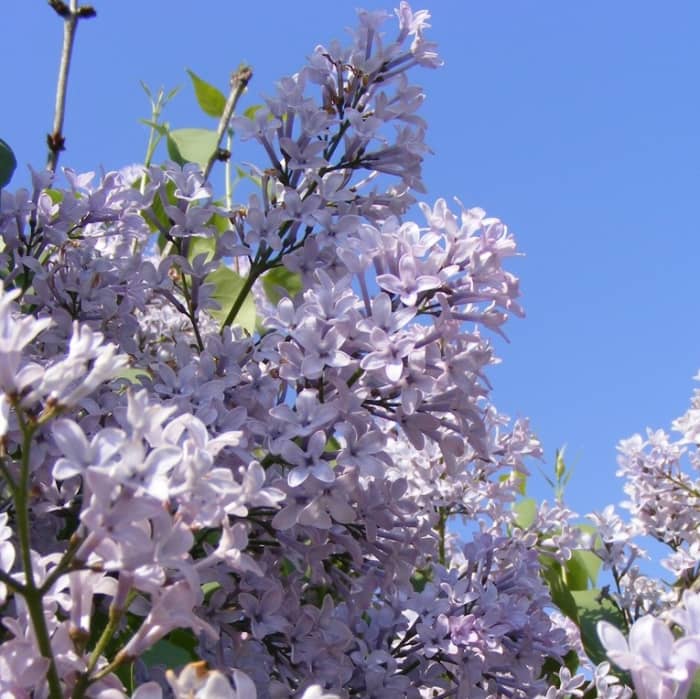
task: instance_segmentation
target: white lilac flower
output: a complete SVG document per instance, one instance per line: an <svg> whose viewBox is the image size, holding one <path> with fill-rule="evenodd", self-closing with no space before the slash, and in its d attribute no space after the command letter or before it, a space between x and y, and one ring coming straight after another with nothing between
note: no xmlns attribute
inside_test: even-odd
<svg viewBox="0 0 700 699"><path fill-rule="evenodd" d="M234 689L225 675L216 670L210 670L204 661L187 664L177 676L171 669L167 673L167 679L175 699L257 699L257 694L254 684L246 674L239 670L235 669L231 672L236 689Z"/></svg>
<svg viewBox="0 0 700 699"><path fill-rule="evenodd" d="M99 385L114 377L130 363L126 354L117 354L117 347L112 343L105 344L103 334L94 331L86 325L80 325L75 322L67 356L49 366L44 372L34 392L37 397L47 396L64 407L72 407L95 390Z"/></svg>
<svg viewBox="0 0 700 699"><path fill-rule="evenodd" d="M36 319L31 315L20 314L14 302L21 293L19 289L8 291L0 288L0 388L7 394L16 393L18 389L25 388L18 382L21 377L20 372L23 351L35 338L40 333L52 325L53 321L49 318Z"/></svg>

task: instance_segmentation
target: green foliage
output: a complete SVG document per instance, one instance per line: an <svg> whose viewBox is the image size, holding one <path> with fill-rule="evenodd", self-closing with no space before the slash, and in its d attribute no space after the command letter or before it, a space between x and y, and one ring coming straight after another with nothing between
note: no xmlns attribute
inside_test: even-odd
<svg viewBox="0 0 700 699"><path fill-rule="evenodd" d="M695 675L688 695L688 699L700 699L700 670Z"/></svg>
<svg viewBox="0 0 700 699"><path fill-rule="evenodd" d="M520 471L514 470L509 473L503 473L498 478L499 483L505 483L509 481L515 482L517 491L523 498L526 494L527 490L527 476Z"/></svg>
<svg viewBox="0 0 700 699"><path fill-rule="evenodd" d="M211 315L220 323L224 323L236 300L243 289L246 280L229 268L222 265L206 277L206 283L214 284L215 290L212 294L212 298L218 302L221 307L221 310L210 310ZM235 319L235 323L240 325L243 329L252 334L255 330L257 318L255 305L252 294L248 293Z"/></svg>
<svg viewBox="0 0 700 699"><path fill-rule="evenodd" d="M562 612L578 625L579 623L579 612L576 600L566 583L563 566L555 560L542 556L540 560L542 567L542 574L549 588L552 600Z"/></svg>
<svg viewBox="0 0 700 699"><path fill-rule="evenodd" d="M205 255L205 261L209 261L213 258L216 248L216 238L212 236L205 237L201 236L195 236L189 239L188 258L191 263L194 259L201 255Z"/></svg>
<svg viewBox="0 0 700 699"><path fill-rule="evenodd" d="M216 150L217 146L217 135L215 130L196 128L184 128L169 131L167 135L167 146L169 157L180 166L188 162L195 163L205 168L209 160Z"/></svg>
<svg viewBox="0 0 700 699"><path fill-rule="evenodd" d="M431 581L433 577L433 572L431 567L424 567L424 568L416 570L411 577L411 584L415 592L420 593L423 591L427 583Z"/></svg>
<svg viewBox="0 0 700 699"><path fill-rule="evenodd" d="M575 601L578 612L578 623L584 648L588 656L593 663L597 664L607 659L605 651L598 637L596 626L599 621L607 621L619 629L626 628L625 620L621 612L608 598L603 595L601 589L593 589L574 591L570 593Z"/></svg>
<svg viewBox="0 0 700 699"><path fill-rule="evenodd" d="M558 659L550 657L546 659L542 667L542 676L548 678L548 683L552 686L559 686L558 674L562 663ZM579 665L579 659L576 651L572 650L563 657L564 664L570 671L572 675L576 673Z"/></svg>
<svg viewBox="0 0 700 699"><path fill-rule="evenodd" d="M187 72L192 82L198 104L207 115L218 118L223 114L226 102L226 98L223 93L214 86L200 78L192 71L188 69Z"/></svg>
<svg viewBox="0 0 700 699"><path fill-rule="evenodd" d="M140 385L139 377L144 376L142 377L150 378L149 373L143 369L138 367L127 367L118 373L115 379L123 379L129 383L137 386Z"/></svg>
<svg viewBox="0 0 700 699"><path fill-rule="evenodd" d="M262 279L262 285L268 297L273 303L277 303L286 293L292 298L302 290L302 283L300 275L281 266L270 270L266 273Z"/></svg>
<svg viewBox="0 0 700 699"><path fill-rule="evenodd" d="M16 158L11 148L4 140L0 139L0 189L6 186L10 181L15 171L17 164Z"/></svg>
<svg viewBox="0 0 700 699"><path fill-rule="evenodd" d="M573 550L570 558L563 564L544 555L540 556L541 572L550 592L553 603L579 627L584 649L593 663L598 664L608 658L597 634L597 622L604 620L621 629L626 628L625 620L620 610L598 586L598 577L602 563L598 556L587 550ZM566 466L563 459L564 449L556 451L553 479L543 475L553 489L557 500L561 499L572 473ZM514 505L515 524L524 529L530 529L536 521L537 503L533 498L523 498ZM595 536L595 527L579 523L578 528L582 533ZM555 664L551 664L551 668L545 668L545 675L550 669L556 671Z"/></svg>
<svg viewBox="0 0 700 699"><path fill-rule="evenodd" d="M584 590L588 589L588 584L595 588L597 582L598 574L602 564L600 558L590 551L577 550L572 552L572 557L567 563L565 571L567 584L571 590ZM595 532L595 528L591 525L579 524L578 529L583 532L591 535Z"/></svg>
<svg viewBox="0 0 700 699"><path fill-rule="evenodd" d="M197 644L197 639L191 631L184 629L177 629L156 643L140 657L148 668L158 666L176 670L191 662L200 660L195 651Z"/></svg>

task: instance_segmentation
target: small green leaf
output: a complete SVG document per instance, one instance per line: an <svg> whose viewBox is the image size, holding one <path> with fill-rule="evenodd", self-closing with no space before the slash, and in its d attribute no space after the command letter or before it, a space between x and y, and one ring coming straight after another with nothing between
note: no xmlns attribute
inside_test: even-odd
<svg viewBox="0 0 700 699"><path fill-rule="evenodd" d="M180 165L190 162L199 164L203 169L217 147L217 135L215 130L195 128L184 128L170 131L167 136L167 143L168 153L171 159Z"/></svg>
<svg viewBox="0 0 700 699"><path fill-rule="evenodd" d="M205 277L205 282L216 285L211 297L221 305L221 310L209 310L210 314L220 323L224 323L236 299L243 288L245 281L242 277L229 268L223 265ZM240 325L243 329L252 334L256 326L257 314L253 296L249 293L243 303L233 323Z"/></svg>
<svg viewBox="0 0 700 699"><path fill-rule="evenodd" d="M535 522L537 515L537 504L534 498L525 498L514 504L513 509L516 515L515 518L515 522L517 526L523 529L527 529Z"/></svg>
<svg viewBox="0 0 700 699"><path fill-rule="evenodd" d="M147 119L140 119L139 122L145 125L157 132L160 136L164 137L167 136L169 128L167 123L160 123Z"/></svg>
<svg viewBox="0 0 700 699"><path fill-rule="evenodd" d="M300 275L289 270L282 266L274 268L265 274L262 280L263 287L268 297L273 303L277 303L283 296L288 295L292 298L303 289Z"/></svg>
<svg viewBox="0 0 700 699"><path fill-rule="evenodd" d="M139 80L140 84L142 88L148 97L152 100L152 93L148 85L142 80Z"/></svg>
<svg viewBox="0 0 700 699"><path fill-rule="evenodd" d="M192 82L199 105L207 115L217 118L221 117L225 109L226 99L223 93L214 86L200 78L192 71L188 69L187 72Z"/></svg>
<svg viewBox="0 0 700 699"><path fill-rule="evenodd" d="M11 148L4 140L0 139L0 189L6 186L10 181L13 175L17 165L16 158Z"/></svg>

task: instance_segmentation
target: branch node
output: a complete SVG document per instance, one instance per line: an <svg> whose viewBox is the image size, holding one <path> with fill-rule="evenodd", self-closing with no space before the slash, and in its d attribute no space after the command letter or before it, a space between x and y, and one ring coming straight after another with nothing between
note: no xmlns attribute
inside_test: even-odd
<svg viewBox="0 0 700 699"><path fill-rule="evenodd" d="M65 150L65 138L62 134L58 133L54 133L52 134L47 134L47 143L49 150L53 153L57 153L61 152Z"/></svg>

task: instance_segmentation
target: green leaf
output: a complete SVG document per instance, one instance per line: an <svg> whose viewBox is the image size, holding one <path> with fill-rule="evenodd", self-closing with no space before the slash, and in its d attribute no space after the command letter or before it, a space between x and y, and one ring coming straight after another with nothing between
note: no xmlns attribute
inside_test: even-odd
<svg viewBox="0 0 700 699"><path fill-rule="evenodd" d="M566 562L565 569L565 580L570 590L582 591L588 589L588 583L590 582L592 586L596 586L598 572L601 565L601 561L596 555L589 551L574 550L570 560Z"/></svg>
<svg viewBox="0 0 700 699"><path fill-rule="evenodd" d="M596 626L599 621L607 621L621 630L625 630L625 621L621 613L609 599L601 597L601 589L590 589L592 590L574 591L570 593L575 601L578 608L579 624L584 649L593 663L598 664L608 658L597 634Z"/></svg>
<svg viewBox="0 0 700 699"><path fill-rule="evenodd" d="M225 109L226 99L223 93L214 86L200 78L191 70L187 69L187 72L192 82L199 105L207 115L217 118L221 117Z"/></svg>
<svg viewBox="0 0 700 699"><path fill-rule="evenodd" d="M572 558L567 562L566 569L566 579L570 590L586 590L589 586L596 587L598 575L602 564L601 559L590 551L581 550L573 551ZM579 530L593 537L597 537L595 528L591 525L581 524L577 526Z"/></svg>
<svg viewBox="0 0 700 699"><path fill-rule="evenodd" d="M224 323L236 299L243 288L245 281L242 277L229 268L223 265L205 277L205 282L216 285L211 297L221 305L221 310L209 310L210 314L221 324ZM253 297L250 292L245 299L234 321L250 334L254 332L256 326L257 314Z"/></svg>
<svg viewBox="0 0 700 699"><path fill-rule="evenodd" d="M537 503L535 499L531 498L524 498L513 505L513 509L516 515L515 522L517 526L523 529L528 529L535 522L537 515Z"/></svg>
<svg viewBox="0 0 700 699"><path fill-rule="evenodd" d="M566 563L565 570L565 576L567 584L570 590L582 591L588 589L590 583L590 587L596 587L598 575L603 561L591 551L577 550L572 552L572 558ZM581 525L581 527L588 527L588 525Z"/></svg>
<svg viewBox="0 0 700 699"><path fill-rule="evenodd" d="M268 297L273 303L277 303L284 295L285 290L291 298L301 291L302 284L300 275L280 266L273 269L266 273L262 279L262 285Z"/></svg>
<svg viewBox="0 0 700 699"><path fill-rule="evenodd" d="M171 159L180 165L190 162L199 164L203 169L212 155L217 149L217 135L215 130L196 128L184 128L170 131L167 136L167 143L168 153Z"/></svg>
<svg viewBox="0 0 700 699"><path fill-rule="evenodd" d="M13 175L17 165L16 158L11 148L4 140L0 139L0 189L6 186L10 181Z"/></svg>

